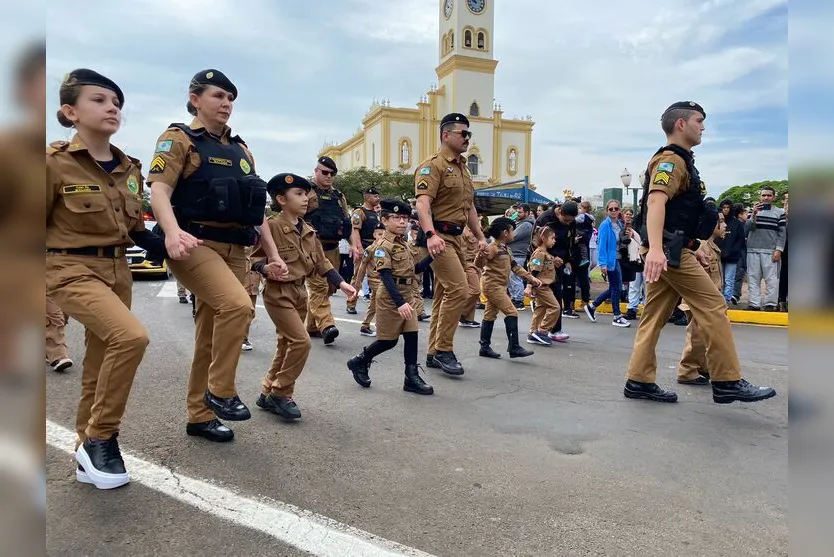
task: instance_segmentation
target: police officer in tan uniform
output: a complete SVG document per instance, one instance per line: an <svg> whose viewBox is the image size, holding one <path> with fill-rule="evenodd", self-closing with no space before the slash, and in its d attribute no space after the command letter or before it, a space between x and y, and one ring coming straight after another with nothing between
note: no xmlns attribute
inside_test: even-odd
<svg viewBox="0 0 834 557"><path fill-rule="evenodd" d="M314 229L300 217L306 213L309 199L308 194L313 186L305 179L297 175L285 173L277 175L268 182L268 189L275 210L281 210L278 214L268 219L269 230L278 251L288 268L288 275L279 281L268 280L263 293L264 305L276 328L278 340L274 359L262 382L262 391L256 402L258 407L276 414L285 420L298 420L302 415L293 397L295 384L303 369L310 351L311 343L303 322L307 309L307 293L304 282L313 276L321 277L344 292L350 300L355 298L356 292L353 287L346 283L324 254ZM254 268L265 274L266 261L255 262Z"/></svg>
<svg viewBox="0 0 834 557"><path fill-rule="evenodd" d="M624 395L628 398L641 398L662 402L677 402L677 394L656 385L657 368L656 347L662 328L681 296L690 307L694 318L705 335L714 402L757 401L776 396L772 388L755 386L743 379L723 296L704 269L709 263L709 256L698 249L701 239L709 238L714 229L717 215L714 207L704 203L706 190L695 166L692 148L700 144L706 116L704 109L696 103L688 101L673 104L661 115L661 126L667 138L667 145L658 150L649 163L645 176L643 202L636 226L645 225L646 232L640 234L644 241L646 300L628 369Z"/></svg>
<svg viewBox="0 0 834 557"><path fill-rule="evenodd" d="M348 238L352 229L349 216L350 211L344 196L340 191L333 187L333 182L337 172L336 163L329 157L319 157L314 173L312 188L308 194L309 202L305 219L316 231L326 257L337 270L340 265L340 256L338 246L340 240ZM332 313L329 297L335 290L323 277L311 276L308 280L309 305L306 322L307 330L311 337L322 337L325 345L331 345L339 334ZM355 249L351 246L351 255L356 258Z"/></svg>
<svg viewBox="0 0 834 557"><path fill-rule="evenodd" d="M417 362L419 328L416 314L410 302L415 273L420 272L431 260L427 258L416 266L404 236L411 211L409 205L400 200L383 200L381 204L383 224L386 228L385 236L375 244L373 265L379 274L382 285L377 289L377 340L347 362L347 366L357 383L364 388L370 387L369 369L374 357L396 346L399 336L403 335L405 364L403 390L423 395L433 395L433 388L425 383L419 374L419 366Z"/></svg>
<svg viewBox="0 0 834 557"><path fill-rule="evenodd" d="M463 114L450 113L441 120L440 129L441 147L437 153L420 164L415 174L415 189L420 225L428 237L427 244L429 255L434 258L432 265L435 277L435 289L426 366L443 369L446 374L462 375L465 371L453 352L454 335L467 299L466 265L462 235L464 226L468 223L479 244L479 250L486 247L474 204L474 193L472 178L463 155L468 148L471 135L468 119Z"/></svg>
<svg viewBox="0 0 834 557"><path fill-rule="evenodd" d="M363 196L363 205L353 210L351 214L351 224L352 228L351 239L351 246L354 253L354 264L358 264L363 257L364 252L374 241L374 232L380 223L379 215L375 208L379 203L379 191L372 187L364 189ZM347 314L357 314L355 301L351 304L348 304L346 310Z"/></svg>
<svg viewBox="0 0 834 557"><path fill-rule="evenodd" d="M218 69L200 71L190 81L187 109L194 117L190 124L172 124L159 138L150 168L152 210L165 234L171 269L179 281L196 297L195 346L188 386L186 434L220 442L230 441L235 434L216 418L233 421L248 420L252 415L236 393L235 378L242 345L255 312L245 288L246 266L245 248L255 244L259 238L273 265L270 270L276 278L287 271L269 235L265 220L267 198L266 183L256 175L252 155L241 138L233 135L227 124L239 92L234 84ZM189 255L176 246L181 243L196 246Z"/></svg>
<svg viewBox="0 0 834 557"><path fill-rule="evenodd" d="M139 161L126 155L108 142L120 126L124 95L113 81L90 69L78 69L68 74L61 86L58 119L63 126L76 128L77 132L70 142L56 141L46 149L46 293L70 316L85 326L86 349L76 424L78 438L76 448L77 480L104 489L119 487L129 482L117 440L121 421L136 372L149 341L147 331L131 312L132 279L125 255L126 249L135 242L150 252L165 255L161 239L146 231L142 218L142 175Z"/></svg>

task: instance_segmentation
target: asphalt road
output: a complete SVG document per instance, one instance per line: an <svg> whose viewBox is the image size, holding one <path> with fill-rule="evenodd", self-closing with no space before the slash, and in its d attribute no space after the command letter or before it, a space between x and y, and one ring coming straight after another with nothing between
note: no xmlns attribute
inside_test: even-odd
<svg viewBox="0 0 834 557"><path fill-rule="evenodd" d="M256 350L242 355L237 378L238 392L254 412L251 421L232 424L237 436L232 444L218 445L185 436L185 389L193 346L191 307L178 304L162 281L138 281L134 287L134 311L150 331L151 343L136 378L120 436L123 451L192 478L208 480L248 498L282 501L434 555L659 555L759 556L788 554L788 423L787 418L788 330L740 325L733 328L746 379L776 387L780 397L752 405L712 403L709 388L679 386L680 403L669 405L623 399L622 386L636 326L625 330L612 327L603 315L595 325L584 319L565 322L571 343L537 348L534 357L509 361L502 323L496 325L494 346L505 354L500 361L477 357L478 329L458 329L455 349L467 372L458 380L428 369L424 375L437 393L429 398L402 392L402 346L382 356L372 368L373 387L365 391L355 384L343 363L371 340L358 335L358 324L338 321L341 334L332 348L316 340L295 396L304 414L300 423L287 424L255 407L260 381L274 355L275 331L262 307L249 335ZM72 456L51 447L47 453L48 505L46 550L49 555L302 555L300 551L270 536L173 499L138 482L108 493L75 482ZM77 365L62 376L47 371L47 418L72 430L80 382L83 330L73 321L66 334ZM661 384L672 387L685 329L669 324L662 334L658 352ZM334 298L334 316L347 319L342 298ZM421 325L420 360L424 360L428 323ZM519 318L523 330L529 325L529 310Z"/></svg>

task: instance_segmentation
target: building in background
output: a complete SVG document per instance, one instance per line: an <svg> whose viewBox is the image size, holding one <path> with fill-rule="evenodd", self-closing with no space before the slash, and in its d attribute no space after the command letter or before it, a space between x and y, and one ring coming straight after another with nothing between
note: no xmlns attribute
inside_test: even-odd
<svg viewBox="0 0 834 557"><path fill-rule="evenodd" d="M439 64L436 68L437 83L421 96L415 107L402 108L390 106L390 101L373 102L354 136L340 144L326 143L318 155L332 157L341 171L361 167L414 173L416 165L439 149L439 122L446 113L457 112L467 115L473 135L466 157L477 188L523 179L531 170L533 120L531 116L520 119L507 119L494 96L495 69L498 63L493 54L494 32L494 0L439 0Z"/></svg>

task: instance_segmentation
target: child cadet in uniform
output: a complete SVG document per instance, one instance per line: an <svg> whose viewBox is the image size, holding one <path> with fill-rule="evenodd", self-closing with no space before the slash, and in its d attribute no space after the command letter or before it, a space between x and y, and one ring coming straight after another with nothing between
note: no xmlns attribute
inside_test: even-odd
<svg viewBox="0 0 834 557"><path fill-rule="evenodd" d="M535 298L535 307L527 342L532 344L551 345L552 341L549 335L550 329L555 325L561 311L560 305L552 289L552 285L556 282L557 270L564 264L561 259L551 255L548 251L555 244L555 232L547 227L541 227L534 231L533 242L535 249L528 264L528 269L532 275L541 281L541 286L534 289L532 284L527 284L525 295L531 298Z"/></svg>
<svg viewBox="0 0 834 557"><path fill-rule="evenodd" d="M374 240L364 249L362 259L354 277L352 284L355 290L360 291L363 281L367 275L370 297L369 303L363 321L360 326L360 335L372 337L376 336L375 332L371 327L371 322L374 320L376 312L376 290L380 283L378 274L373 263L373 255L378 242L384 234L385 228L381 222L377 222L377 227L374 231Z"/></svg>

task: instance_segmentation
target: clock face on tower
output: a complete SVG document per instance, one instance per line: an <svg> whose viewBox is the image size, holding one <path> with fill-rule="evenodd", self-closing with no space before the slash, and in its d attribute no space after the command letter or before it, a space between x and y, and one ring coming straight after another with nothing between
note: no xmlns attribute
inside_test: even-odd
<svg viewBox="0 0 834 557"><path fill-rule="evenodd" d="M451 17L453 9L453 1L455 0L445 0L444 9L444 15L447 20Z"/></svg>
<svg viewBox="0 0 834 557"><path fill-rule="evenodd" d="M482 13L485 8L485 4L486 0L467 0L467 4L469 8L473 13L478 14Z"/></svg>

